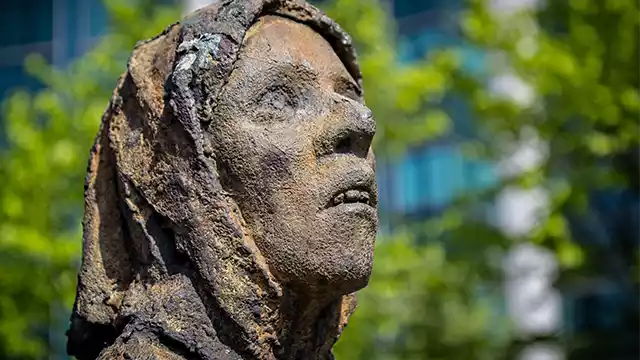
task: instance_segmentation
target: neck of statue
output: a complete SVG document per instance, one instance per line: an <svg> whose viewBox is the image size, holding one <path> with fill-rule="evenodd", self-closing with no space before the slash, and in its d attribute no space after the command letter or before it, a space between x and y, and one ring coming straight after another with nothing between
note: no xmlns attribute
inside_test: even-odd
<svg viewBox="0 0 640 360"><path fill-rule="evenodd" d="M237 228L242 235L245 248L251 255L242 259L252 258L239 267L233 257L223 260L233 262L221 263L220 268L230 269L229 281L220 282L215 301L211 296L211 288L200 287L201 296L208 304L208 315L216 324L218 335L223 342L233 347L247 359L286 360L325 360L333 358L331 350L351 314L355 308L355 294L342 295L318 290L312 296L307 292L297 292L278 282L263 258L235 202L229 201ZM239 281L233 279L251 279ZM252 274L251 278L245 275Z"/></svg>
<svg viewBox="0 0 640 360"><path fill-rule="evenodd" d="M321 298L305 296L289 291L280 292L277 296L263 297L255 304L255 308L271 310L257 317L249 306L228 306L225 311L214 310L211 299L198 293L187 276L175 275L152 286L137 284L129 288L121 316L124 326L130 328L129 332L154 333L159 336L156 340L161 343L167 339L173 339L172 346L182 351L204 359L244 360L326 360L333 359L331 350L355 307L355 294ZM188 323L193 325L193 329L187 329L188 337L174 329L176 323L186 324L184 319L189 319ZM219 353L210 349L227 349L224 357L209 357ZM172 291L157 292L157 289L166 287ZM155 309L166 309L161 315ZM115 349L120 348L116 340Z"/></svg>
<svg viewBox="0 0 640 360"><path fill-rule="evenodd" d="M280 316L275 325L278 335L278 345L274 352L276 358L289 360L306 359L312 359L323 360L331 358L331 350L343 326L341 325L343 296L320 298L315 298L293 293L287 293L280 300Z"/></svg>
<svg viewBox="0 0 640 360"><path fill-rule="evenodd" d="M230 313L222 317L227 325L218 322L217 335L223 343L227 344L240 354L243 354L242 358L248 360L325 360L334 359L331 350L347 322L348 318L355 308L355 294L321 298L309 297L285 290L276 297L262 298L255 308L268 310L255 317L247 313L247 307L229 307ZM210 314L211 319L220 318L221 313ZM254 320L243 321L249 318Z"/></svg>

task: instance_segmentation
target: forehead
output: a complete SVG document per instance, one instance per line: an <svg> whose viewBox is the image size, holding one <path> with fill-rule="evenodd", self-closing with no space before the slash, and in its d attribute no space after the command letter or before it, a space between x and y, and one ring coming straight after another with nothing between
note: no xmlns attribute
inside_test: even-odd
<svg viewBox="0 0 640 360"><path fill-rule="evenodd" d="M330 78L345 77L352 78L344 65L329 43L318 33L306 25L279 16L266 16L259 19L248 31L244 41L244 46L241 52L241 58L254 66L261 67L272 65L290 64L296 67L302 66L316 73Z"/></svg>

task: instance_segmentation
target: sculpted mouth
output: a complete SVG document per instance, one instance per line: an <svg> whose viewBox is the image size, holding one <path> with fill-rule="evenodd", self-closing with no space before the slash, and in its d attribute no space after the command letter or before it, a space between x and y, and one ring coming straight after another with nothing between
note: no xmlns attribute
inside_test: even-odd
<svg viewBox="0 0 640 360"><path fill-rule="evenodd" d="M377 209L378 200L375 174L372 167L362 163L355 164L351 163L346 166L339 167L336 171L336 175L331 177L322 187L322 193L320 194L323 200L319 205L318 211L326 210L339 208L346 211L361 211L370 212Z"/></svg>
<svg viewBox="0 0 640 360"><path fill-rule="evenodd" d="M363 203L361 204L371 205L371 195L369 191L356 189L350 189L339 193L334 196L331 201L331 206L337 206L342 204L357 203Z"/></svg>

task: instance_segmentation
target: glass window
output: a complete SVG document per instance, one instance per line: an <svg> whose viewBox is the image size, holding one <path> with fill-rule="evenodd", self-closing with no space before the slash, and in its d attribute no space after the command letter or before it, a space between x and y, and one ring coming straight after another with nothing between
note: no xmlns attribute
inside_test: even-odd
<svg viewBox="0 0 640 360"><path fill-rule="evenodd" d="M462 61L461 65L462 69L470 73L471 75L478 76L485 72L486 66L486 61L487 53L485 50L481 49L468 45L462 45L457 47L457 50L460 52Z"/></svg>
<svg viewBox="0 0 640 360"><path fill-rule="evenodd" d="M442 101L441 106L447 113L453 122L453 130L456 136L464 138L470 138L474 136L475 130L475 124L468 101L459 96L453 95L448 95Z"/></svg>
<svg viewBox="0 0 640 360"><path fill-rule="evenodd" d="M102 35L106 30L108 22L106 10L103 5L102 0L91 0L90 15L90 32L91 36L95 36Z"/></svg>
<svg viewBox="0 0 640 360"><path fill-rule="evenodd" d="M24 31L24 22L22 18L22 13L18 7L12 1L2 5L2 11L0 11L0 30L3 35L0 38L0 47L16 45L21 43L21 36Z"/></svg>
<svg viewBox="0 0 640 360"><path fill-rule="evenodd" d="M24 73L22 65L15 66L0 68L0 99L4 99L12 90L19 87L30 90L37 90L42 85L37 80Z"/></svg>
<svg viewBox="0 0 640 360"><path fill-rule="evenodd" d="M400 18L440 8L447 2L443 0L393 0L393 10L395 18Z"/></svg>
<svg viewBox="0 0 640 360"><path fill-rule="evenodd" d="M471 160L467 160L464 165L467 190L468 189L474 191L483 190L488 188L497 183L497 176L494 165L487 161Z"/></svg>
<svg viewBox="0 0 640 360"><path fill-rule="evenodd" d="M445 12L450 13L461 9L464 4L464 0L393 0L393 10L395 18L402 20L403 18L410 17L414 15L432 12Z"/></svg>
<svg viewBox="0 0 640 360"><path fill-rule="evenodd" d="M420 196L420 189L418 181L418 168L415 157L411 154L408 154L401 164L399 175L401 179L399 183L401 186L399 193L402 194L401 198L403 199L401 207L404 212L410 212L416 210L419 204Z"/></svg>
<svg viewBox="0 0 640 360"><path fill-rule="evenodd" d="M453 47L458 51L462 61L461 65L462 69L472 75L477 76L482 75L486 67L486 51L467 44L462 44L459 37L440 29L430 28L425 28L416 33L403 36L399 39L398 51L400 60L404 62L413 62L425 58L430 51L436 49L446 47Z"/></svg>
<svg viewBox="0 0 640 360"><path fill-rule="evenodd" d="M389 167L393 182L387 190L383 189L381 184L381 196L388 196L388 204L393 212L406 214L418 211L440 209L447 206L454 198L462 193L466 185L465 161L458 149L456 144L445 144L447 145L426 146L409 153ZM383 179L385 175L380 174L378 179Z"/></svg>
<svg viewBox="0 0 640 360"><path fill-rule="evenodd" d="M380 234L385 235L389 234L391 231L390 216L389 211L391 203L391 188L389 167L387 161L380 157L376 159L376 179L378 187L378 192L379 224Z"/></svg>
<svg viewBox="0 0 640 360"><path fill-rule="evenodd" d="M399 159L394 160L392 164L388 168L390 184L389 190L387 194L389 200L390 210L395 213L408 213L416 210L420 203L421 193L420 179L421 165L416 161L420 160L410 152Z"/></svg>
<svg viewBox="0 0 640 360"><path fill-rule="evenodd" d="M378 187L378 199L380 211L384 211L390 208L392 195L391 192L392 190L390 180L390 175L388 163L386 160L380 157L376 159L376 180Z"/></svg>
<svg viewBox="0 0 640 360"><path fill-rule="evenodd" d="M434 29L429 28L415 34L404 36L399 40L399 57L401 61L407 62L411 62L423 59L429 50L448 45L452 43L452 39L447 35Z"/></svg>
<svg viewBox="0 0 640 360"><path fill-rule="evenodd" d="M52 40L53 13L52 0L34 0L30 1L16 0L3 0L0 9L0 30L3 35L0 39L0 47L12 46L40 42L46 42Z"/></svg>
<svg viewBox="0 0 640 360"><path fill-rule="evenodd" d="M52 0L36 0L28 2L26 1L21 2L22 8L24 12L24 18L29 19L28 25L26 27L26 31L27 37L23 39L24 43L43 42L47 42L52 40L53 16L53 7Z"/></svg>
<svg viewBox="0 0 640 360"><path fill-rule="evenodd" d="M462 158L454 145L445 145L441 146L431 147L426 148L423 154L426 164L425 169L428 173L428 178L424 187L425 191L425 200L432 206L437 208L445 206L455 198L463 188L463 179L464 175Z"/></svg>
<svg viewBox="0 0 640 360"><path fill-rule="evenodd" d="M79 40L81 35L78 30L80 30L79 23L79 16L83 16L86 14L81 14L79 4L79 0L66 0L67 4L67 18L65 30L68 35L67 39L66 54L64 54L67 59L72 59L81 54L80 53L79 48L81 44Z"/></svg>

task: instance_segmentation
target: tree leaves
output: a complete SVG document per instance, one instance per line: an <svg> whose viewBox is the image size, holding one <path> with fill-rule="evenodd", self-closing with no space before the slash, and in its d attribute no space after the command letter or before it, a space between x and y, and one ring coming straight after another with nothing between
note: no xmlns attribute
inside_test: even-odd
<svg viewBox="0 0 640 360"><path fill-rule="evenodd" d="M110 11L112 23L111 32L99 41L89 52L65 69L51 68L38 54L28 57L25 64L26 71L43 83L44 88L34 93L19 91L13 93L3 104L3 123L8 145L0 151L0 266L0 358L39 358L51 352L48 330L52 327L62 334L67 326L66 315L53 312L57 308L71 310L81 247L80 243L83 187L87 156L112 90L121 73L125 70L126 58L137 41L156 34L180 16L180 9L136 1L109 0L106 4Z"/></svg>
<svg viewBox="0 0 640 360"><path fill-rule="evenodd" d="M470 159L501 163L534 135L542 153L532 166L509 170L490 191L470 191L442 215L419 224L394 224L406 232L379 240L371 285L361 292L359 308L337 347L338 359L498 359L512 337L508 325L500 326L500 296L482 298L471 290L500 282L500 272L494 267L507 247L526 240L552 249L564 272L589 274L599 269L593 265L605 261L586 244L616 242L598 223L599 232L577 233L578 224L593 223L593 193L628 187L637 190L637 155L640 144L640 109L638 51L640 27L637 2L632 0L548 2L542 7L496 10L488 0L470 0L460 15L461 44L432 51L429 58L404 64L394 54L396 32L391 17L373 7L385 8L379 1L330 0L325 8L354 36L363 65L367 104L373 108L380 131L375 144L376 154L384 156L456 134L457 129L441 100L455 94L474 110L471 119L477 137L459 144ZM534 191L549 198L530 231L520 235L507 233L476 217L479 205L494 202L503 190ZM480 75L464 69L463 46L484 49L487 55ZM618 259L613 244L606 259ZM495 329L502 337L485 336ZM622 264L609 264L608 268L619 268ZM375 16L359 17L362 12ZM484 338L473 337L484 332Z"/></svg>

